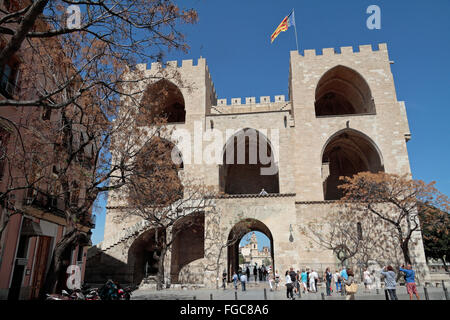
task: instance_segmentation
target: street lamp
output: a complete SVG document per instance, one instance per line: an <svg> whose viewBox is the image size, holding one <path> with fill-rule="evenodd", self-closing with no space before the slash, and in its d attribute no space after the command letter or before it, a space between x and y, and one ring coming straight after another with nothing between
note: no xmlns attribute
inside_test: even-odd
<svg viewBox="0 0 450 320"><path fill-rule="evenodd" d="M289 240L291 242L295 241L294 240L292 233L293 229L292 230L292 226L290 223L290 228L289 229L290 233Z"/></svg>

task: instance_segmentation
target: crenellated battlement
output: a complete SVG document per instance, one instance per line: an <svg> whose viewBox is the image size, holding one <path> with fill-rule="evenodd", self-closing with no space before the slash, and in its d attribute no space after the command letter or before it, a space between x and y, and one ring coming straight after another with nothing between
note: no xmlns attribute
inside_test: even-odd
<svg viewBox="0 0 450 320"><path fill-rule="evenodd" d="M152 71L160 71L167 68L204 68L208 69L205 58L200 58L197 60L197 64L194 64L194 60L193 59L183 60L182 61L180 66L177 60L169 61L164 62L166 63L157 62L153 62L150 64L150 68L147 67L147 63L144 63L136 64L136 68L139 70L143 71L147 70Z"/></svg>
<svg viewBox="0 0 450 320"><path fill-rule="evenodd" d="M373 50L372 45L359 45L357 51L353 46L348 46L340 47L338 51L336 48L323 48L321 54L316 52L316 49L308 49L304 50L303 55L296 53L300 56L304 58L321 57L327 57L337 55L344 55L342 56L357 54L379 53L383 53L383 54L387 53L387 43L378 43L378 50ZM294 53L297 51L291 51Z"/></svg>
<svg viewBox="0 0 450 320"><path fill-rule="evenodd" d="M256 98L254 97L246 97L244 102L243 103L241 98L231 98L230 103L231 104L227 104L228 101L227 98L219 99L217 101L217 107L233 106L237 106L242 105L242 106L255 105L263 105L275 103L281 103L286 102L285 100L285 96L283 95L276 95L275 97L274 95L274 99L272 102L270 96L261 96L259 100L259 103L256 102Z"/></svg>

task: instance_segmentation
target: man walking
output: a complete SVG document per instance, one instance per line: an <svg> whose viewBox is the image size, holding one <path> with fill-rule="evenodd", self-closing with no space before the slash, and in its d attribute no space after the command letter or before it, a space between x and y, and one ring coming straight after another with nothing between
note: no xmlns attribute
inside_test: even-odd
<svg viewBox="0 0 450 320"><path fill-rule="evenodd" d="M257 281L257 272L256 263L253 269L253 273L255 282Z"/></svg>
<svg viewBox="0 0 450 320"><path fill-rule="evenodd" d="M399 269L399 270L405 273L406 277L406 283L407 291L409 295L411 301L413 298L413 294L415 294L418 301L420 299L415 282L415 272L412 268L411 264L407 264L406 269L405 269L403 264Z"/></svg>
<svg viewBox="0 0 450 320"><path fill-rule="evenodd" d="M247 279L249 282L250 278L250 270L248 266L247 265L246 272Z"/></svg>
<svg viewBox="0 0 450 320"><path fill-rule="evenodd" d="M246 274L242 274L240 279L242 287L242 291L246 291L246 286L247 278Z"/></svg>

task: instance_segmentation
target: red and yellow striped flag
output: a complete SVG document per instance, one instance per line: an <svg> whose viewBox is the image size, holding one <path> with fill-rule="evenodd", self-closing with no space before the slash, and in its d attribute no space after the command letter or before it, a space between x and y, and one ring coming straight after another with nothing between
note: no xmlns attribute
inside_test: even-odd
<svg viewBox="0 0 450 320"><path fill-rule="evenodd" d="M292 25L294 25L294 23L291 17L292 13L292 12L287 16L285 17L276 29L271 36L271 44L279 34L280 32L288 30L288 27Z"/></svg>

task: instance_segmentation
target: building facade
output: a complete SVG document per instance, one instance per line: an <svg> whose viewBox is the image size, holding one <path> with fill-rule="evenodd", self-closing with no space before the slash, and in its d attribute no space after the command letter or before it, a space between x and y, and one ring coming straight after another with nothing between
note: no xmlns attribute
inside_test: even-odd
<svg viewBox="0 0 450 320"><path fill-rule="evenodd" d="M356 51L353 47L325 48L320 55L315 50L291 51L289 73L289 98L281 95L273 97L263 96L257 101L255 97L218 99L205 59L200 58L195 66L192 60L185 60L179 67L176 61L171 61L164 67L157 63L137 65L137 69L149 76L158 76L163 72L176 72L181 80L164 80L142 83L140 89L150 92L159 86L167 86L170 98L167 102L169 111L175 114L169 124L194 135L199 132L205 136L212 132L225 132L233 128L232 134L224 137L218 158L223 159L223 163L206 163L197 159L197 154L183 150L183 173L202 178L207 185L214 186L225 195L216 200L215 207L221 212L224 237L229 238L244 223L250 230L263 232L270 240L270 254L274 270L287 270L292 266L297 269L307 266L320 270L322 265L335 265L338 261L332 251L307 245L311 242L301 231L299 227L334 210L333 204L340 196L338 176L348 176L363 171L411 174L406 143L411 138L404 101L398 102L386 43L380 44L375 51L371 45L361 45ZM108 201L104 241L88 252L88 278L93 282L101 282L103 274L121 281L139 284L147 274L142 272L147 257L153 252L151 231L146 227L146 223L136 218L123 221L115 219L121 210L126 210L126 203L115 197ZM194 237L190 231L180 235L165 262L167 283L178 283L184 281L199 281L208 287L215 284L216 272L207 267L217 260L220 251L213 240L209 235L212 227L209 215L207 211L200 216L203 223ZM238 242L229 247L219 258L220 270L226 269L229 275L238 267ZM244 145L246 158L243 163L225 161L232 145ZM415 262L426 264L420 233L416 233L419 244L412 249ZM248 151L253 147L258 151L267 147L265 162L261 157L252 162ZM193 147L206 154L208 146L207 142ZM249 138L252 132L260 132L256 141ZM189 273L202 275L192 279L184 275ZM263 169L268 170L269 174L260 174Z"/></svg>
<svg viewBox="0 0 450 320"><path fill-rule="evenodd" d="M0 194L0 225L5 227L2 231L0 238L0 299L36 299L41 295L46 275L49 269L55 246L66 232L66 218L65 211L66 207L62 197L51 196L53 186L48 183L37 183L28 189L23 171L17 161L16 154L20 153L22 145L21 140L27 140L27 134L23 128L36 121L41 121L44 127L51 124L58 125L62 122L61 111L34 107L1 106L0 111ZM8 99L17 100L34 100L40 93L36 91L24 89L21 77L23 66L30 65L32 51L28 44L24 43L21 47L7 63L0 67L1 74L0 83L0 100ZM81 270L81 282L84 277L87 247L78 245L65 251L62 257L66 265L77 265ZM30 1L3 1L2 6L2 12L14 12L28 5ZM90 216L84 221L80 221L79 228L86 233L94 226ZM0 49L4 48L9 38L3 33L0 37ZM53 151L53 145L38 151L51 155ZM78 201L83 192L71 194L73 203ZM7 26L13 29L17 26L12 23ZM43 25L42 21L38 20L36 24ZM51 174L52 168L48 168L48 174Z"/></svg>
<svg viewBox="0 0 450 320"><path fill-rule="evenodd" d="M243 256L244 260L244 264L241 264L241 268L244 265L257 266L259 267L263 265L271 265L271 255L269 247L263 246L262 250L258 250L258 243L257 238L255 233L253 232L250 238L249 243L239 248L239 253Z"/></svg>

